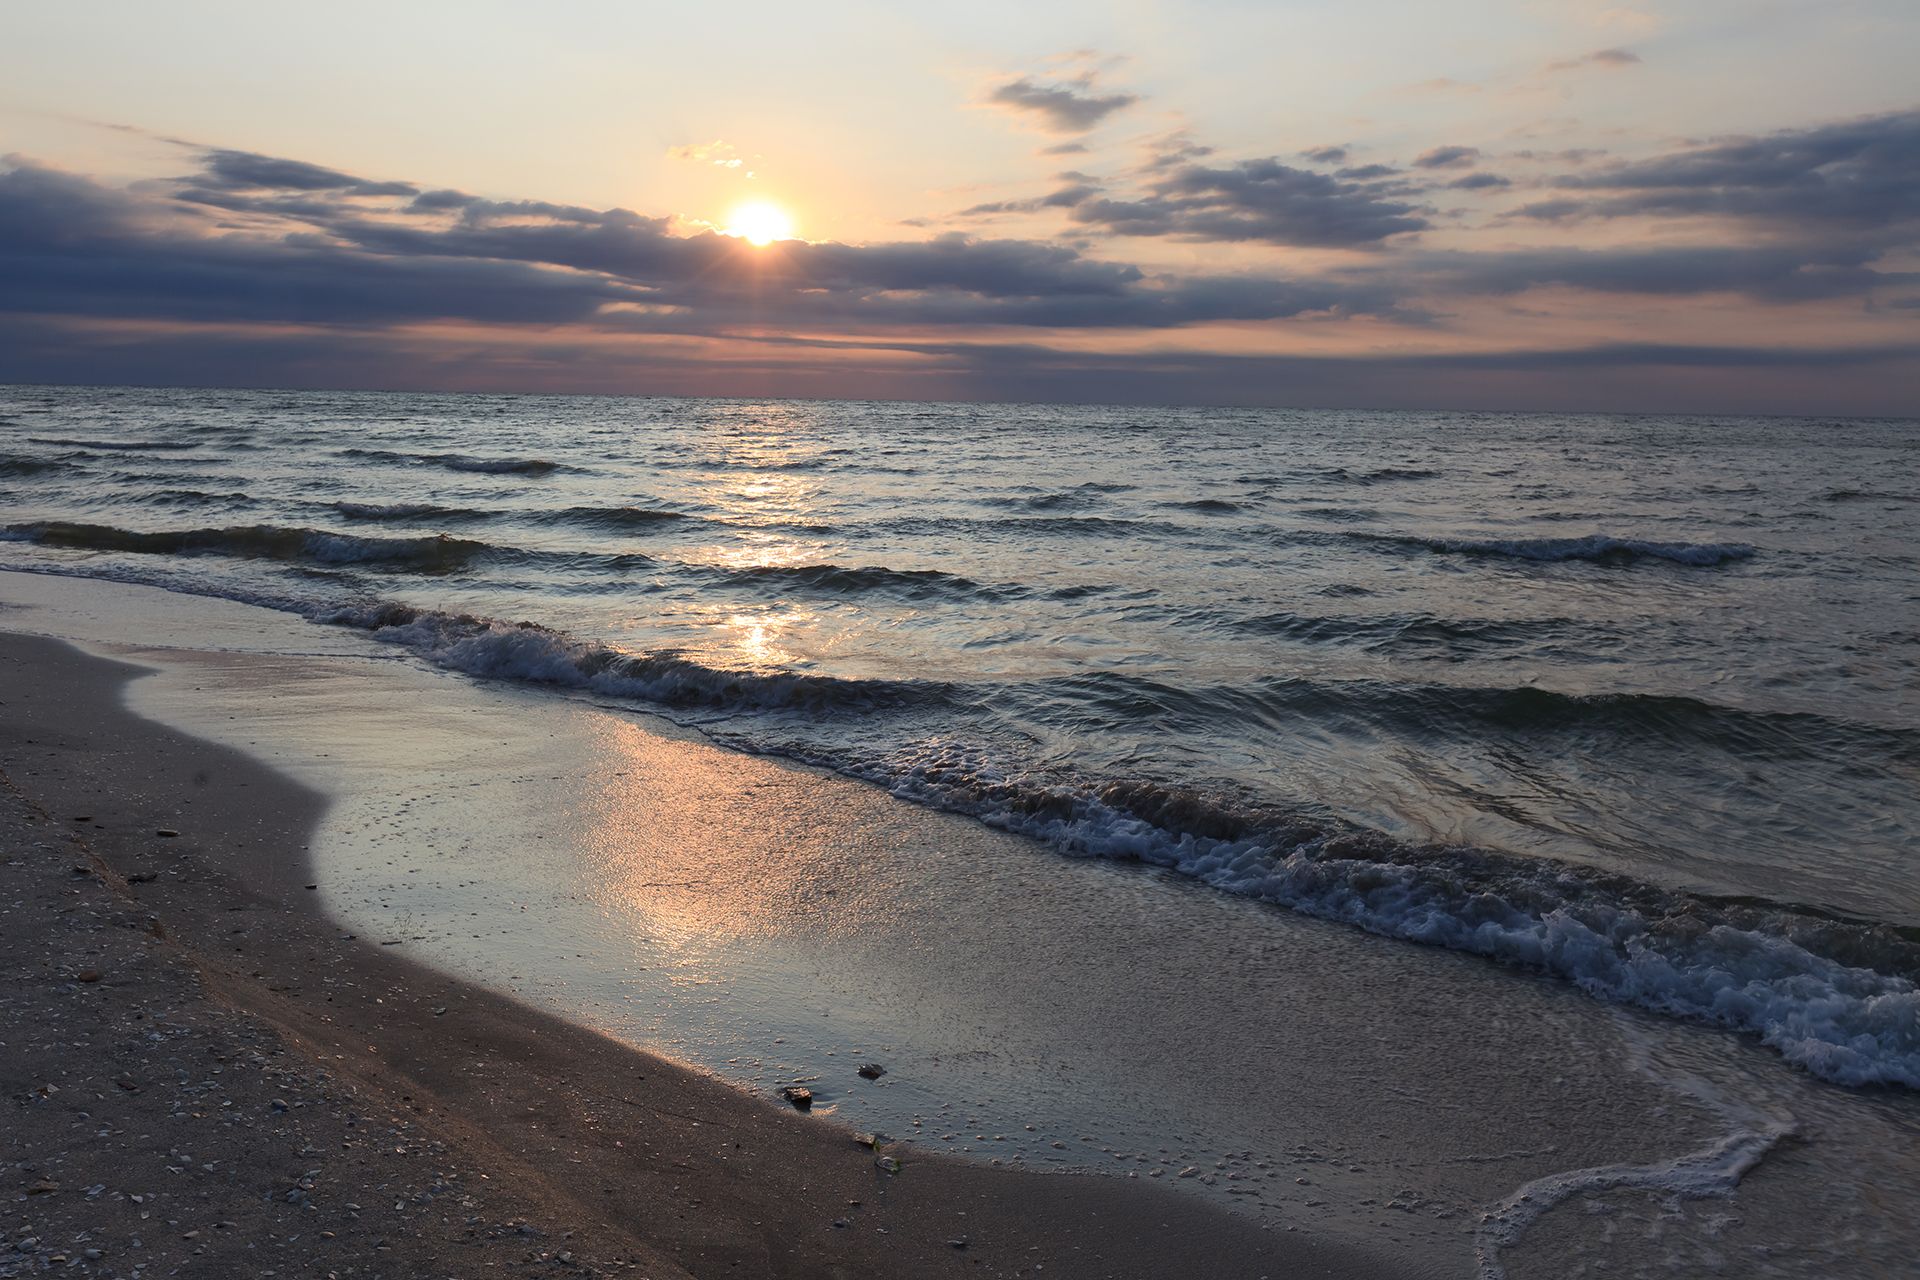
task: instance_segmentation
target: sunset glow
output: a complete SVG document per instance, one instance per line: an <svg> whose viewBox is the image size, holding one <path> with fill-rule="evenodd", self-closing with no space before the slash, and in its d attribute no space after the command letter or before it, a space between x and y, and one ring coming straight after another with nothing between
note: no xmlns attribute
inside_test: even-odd
<svg viewBox="0 0 1920 1280"><path fill-rule="evenodd" d="M729 216L725 229L725 234L743 239L758 247L764 247L775 242L793 238L793 223L789 215L777 205L763 201L754 201L736 207Z"/></svg>
<svg viewBox="0 0 1920 1280"><path fill-rule="evenodd" d="M289 15L260 15L253 45L301 50L273 95L256 95L212 0L186 0L178 15L120 3L107 31L72 6L24 6L0 56L0 228L19 288L0 291L0 376L27 381L124 381L926 399L1905 414L1918 378L1920 101L1911 87L1920 8L1887 0L1788 5L1764 19L1708 0L1569 6L1510 0L1315 6L1183 6L1176 34L1073 0L1035 24L1022 7L975 21L926 5L879 29L848 11L747 1L735 16L752 37L718 60L694 17L582 0L583 20L507 94L482 69L520 56L523 33L436 0L413 8L371 71L349 24L316 41ZM415 105L397 129L339 109L337 86L367 79ZM477 51L456 66L439 57L451 29ZM638 86L607 70L639 62L657 69Z"/></svg>
<svg viewBox="0 0 1920 1280"><path fill-rule="evenodd" d="M5 1278L19 1273L428 1275L555 1265L585 1276L1221 1278L1920 1277L1920 35L1920 0L1099 0L693 5L14 0L0 44L0 801L9 993Z"/></svg>

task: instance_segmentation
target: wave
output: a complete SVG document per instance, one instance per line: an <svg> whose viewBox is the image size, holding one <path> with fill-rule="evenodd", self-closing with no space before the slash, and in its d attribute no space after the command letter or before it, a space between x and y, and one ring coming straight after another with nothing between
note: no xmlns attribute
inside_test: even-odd
<svg viewBox="0 0 1920 1280"><path fill-rule="evenodd" d="M115 441L53 437L30 437L28 442L41 445L101 451L145 452L150 451L181 451L201 448L202 441L145 440Z"/></svg>
<svg viewBox="0 0 1920 1280"><path fill-rule="evenodd" d="M398 503L380 504L339 501L329 504L331 509L341 516L349 519L371 521L404 521L427 519L470 521L491 518L494 513L471 508L450 507L428 503Z"/></svg>
<svg viewBox="0 0 1920 1280"><path fill-rule="evenodd" d="M1343 522L1363 522L1377 519L1380 513L1377 509L1333 506L1300 507L1298 515L1317 519Z"/></svg>
<svg viewBox="0 0 1920 1280"><path fill-rule="evenodd" d="M414 538L370 538L319 530L268 525L235 526L147 532L104 525L68 522L8 525L0 533L0 540L23 542L49 547L156 555L219 555L336 565L358 563L397 565L423 572L451 572L489 548L484 544L439 535Z"/></svg>
<svg viewBox="0 0 1920 1280"><path fill-rule="evenodd" d="M1025 496L995 496L980 500L986 505L1034 510L1078 509L1101 503L1107 495L1132 491L1136 486L1116 483L1085 482L1069 490L1033 493Z"/></svg>
<svg viewBox="0 0 1920 1280"><path fill-rule="evenodd" d="M1368 469L1358 469L1340 466L1316 466L1277 475L1244 475L1239 478L1244 483L1266 487L1286 486L1304 481L1318 484L1368 486L1439 478L1441 473L1435 470L1414 467L1392 466Z"/></svg>
<svg viewBox="0 0 1920 1280"><path fill-rule="evenodd" d="M1171 502L1164 505L1171 508L1205 514L1217 515L1234 514L1242 510L1241 505L1230 501L1219 499L1206 498L1186 501Z"/></svg>
<svg viewBox="0 0 1920 1280"><path fill-rule="evenodd" d="M1389 937L1456 950L1566 979L1592 995L1755 1036L1801 1068L1838 1084L1920 1086L1920 945L1896 929L1766 904L1726 903L1568 864L1523 859L1470 848L1410 845L1325 821L1244 810L1197 792L1138 781L1063 786L1008 777L964 749L943 743L881 765L841 762L841 770L876 782L905 799L966 814L1077 856L1134 861L1165 867L1225 891Z"/></svg>
<svg viewBox="0 0 1920 1280"><path fill-rule="evenodd" d="M1692 755L1711 749L1745 760L1848 760L1850 769L1892 775L1920 763L1920 732L1804 712L1755 711L1681 695L1646 693L1571 693L1532 686L1498 687L1388 680L1269 677L1245 683L1181 686L1106 670L1059 677L1030 687L1006 686L1004 696L1023 701L1023 713L1061 728L1104 728L1115 718L1148 717L1165 726L1265 725L1282 734L1302 724L1363 725L1409 741L1475 742L1497 735L1530 739L1566 738L1642 745L1659 740ZM1284 622L1254 619L1254 625L1285 626ZM1422 629L1416 617L1397 624Z"/></svg>
<svg viewBox="0 0 1920 1280"><path fill-rule="evenodd" d="M1431 469L1408 467L1385 467L1363 472L1343 471L1343 477L1351 482L1366 485L1404 481L1411 481L1438 478L1441 473Z"/></svg>
<svg viewBox="0 0 1920 1280"><path fill-rule="evenodd" d="M420 460L430 462L456 471L489 474L512 474L534 476L542 476L559 469L560 464L549 460L534 458L507 458L481 457L453 454L420 455Z"/></svg>
<svg viewBox="0 0 1920 1280"><path fill-rule="evenodd" d="M1656 559L1687 566L1710 567L1755 556L1756 548L1745 544L1662 542L1595 534L1580 538L1485 539L1428 537L1354 532L1346 536L1359 540L1444 553L1514 559L1545 563L1575 561L1616 564L1642 559Z"/></svg>
<svg viewBox="0 0 1920 1280"><path fill-rule="evenodd" d="M672 510L624 506L618 507L598 507L576 506L544 514L539 518L544 522L564 523L609 531L641 530L674 523L697 520L694 516Z"/></svg>
<svg viewBox="0 0 1920 1280"><path fill-rule="evenodd" d="M256 500L251 495L238 491L218 492L187 488L169 488L143 491L132 495L127 500L146 506L207 508L220 507L231 509L256 505Z"/></svg>
<svg viewBox="0 0 1920 1280"><path fill-rule="evenodd" d="M951 537L960 530L983 537L1017 533L1069 536L1106 535L1132 536L1187 532L1175 523L1090 515L1026 515L982 518L927 516L896 517L861 525L848 526L849 533L882 530L888 533Z"/></svg>
<svg viewBox="0 0 1920 1280"><path fill-rule="evenodd" d="M1835 488L1819 495L1821 500L1831 502L1873 501L1910 503L1920 501L1920 494L1905 492L1898 492L1844 488Z"/></svg>
<svg viewBox="0 0 1920 1280"><path fill-rule="evenodd" d="M72 469L71 464L59 460L24 456L0 455L0 477L26 477L46 474Z"/></svg>
<svg viewBox="0 0 1920 1280"><path fill-rule="evenodd" d="M1005 599L1030 594L1025 588L997 587L944 571L896 569L878 565L854 567L831 564L729 568L706 566L688 566L691 570L730 583L749 586L839 594L878 592L901 598Z"/></svg>
<svg viewBox="0 0 1920 1280"><path fill-rule="evenodd" d="M540 458L489 457L450 453L408 453L385 450L349 448L339 451L339 456L373 461L414 463L440 466L453 471L486 474L510 474L530 476L543 476L561 469L561 464Z"/></svg>
<svg viewBox="0 0 1920 1280"><path fill-rule="evenodd" d="M1434 615L1342 616L1306 615L1283 611L1232 620L1233 628L1301 643L1350 645L1373 651L1435 651L1449 654L1470 651L1510 649L1546 641L1564 642L1576 624L1565 618L1501 620L1439 617Z"/></svg>
<svg viewBox="0 0 1920 1280"><path fill-rule="evenodd" d="M1414 845L1328 818L1139 779L1081 779L1011 773L979 750L942 737L885 754L866 748L813 748L769 740L764 724L729 719L707 731L726 745L798 758L874 782L906 800L966 815L1069 854L1158 865L1221 890L1397 939L1456 950L1568 980L1591 995L1753 1036L1813 1075L1841 1084L1920 1087L1920 932L1762 900L1720 898L1661 887L1597 869L1458 846ZM934 680L860 680L791 672L721 670L675 652L631 653L541 626L388 604L302 609L316 623L353 628L447 669L677 708L852 715L901 709L934 713L942 723L987 691ZM1778 727L1779 717L1736 712L1683 699L1586 698L1531 690L1436 690L1480 713L1553 725L1567 713L1626 714L1655 722L1707 718ZM1108 701L1177 701L1180 693L1107 677ZM1354 696L1353 689L1278 682L1293 700ZM1408 689L1383 686L1359 694L1376 702L1407 697ZM1798 730L1820 717L1784 717Z"/></svg>
<svg viewBox="0 0 1920 1280"><path fill-rule="evenodd" d="M320 610L309 615L314 622L363 630L380 642L403 646L439 666L473 675L578 689L610 697L633 698L675 707L776 709L781 708L851 709L936 703L949 698L949 687L936 682L849 679L800 673L736 671L711 667L674 652L633 653L528 622L508 623L495 619L425 610L391 602Z"/></svg>

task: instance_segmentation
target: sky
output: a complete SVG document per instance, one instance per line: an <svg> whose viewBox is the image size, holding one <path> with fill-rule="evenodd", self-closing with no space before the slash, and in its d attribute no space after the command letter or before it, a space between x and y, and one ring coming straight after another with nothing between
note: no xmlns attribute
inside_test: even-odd
<svg viewBox="0 0 1920 1280"><path fill-rule="evenodd" d="M0 3L0 381L1149 403L1920 415L1920 5L1904 0L1242 0L670 5L600 0L278 3Z"/></svg>

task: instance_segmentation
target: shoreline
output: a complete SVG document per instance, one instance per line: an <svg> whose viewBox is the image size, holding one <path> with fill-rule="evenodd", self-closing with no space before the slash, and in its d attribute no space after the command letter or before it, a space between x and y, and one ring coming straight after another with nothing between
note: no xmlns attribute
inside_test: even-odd
<svg viewBox="0 0 1920 1280"><path fill-rule="evenodd" d="M1280 1233L1191 1197L1120 1178L1017 1172L914 1151L894 1176L834 1123L780 1110L725 1083L413 962L396 940L347 936L314 906L304 847L326 799L243 754L142 720L124 707L123 689L141 670L47 638L0 632L0 663L10 692L0 712L7 752L0 773L47 816L25 827L97 857L114 909L155 918L167 942L147 945L153 964L189 965L205 989L203 1016L249 1021L309 1066L350 1084L361 1108L406 1116L471 1174L495 1221L522 1220L554 1237L576 1232L563 1251L587 1274L877 1275L1044 1271L1046 1275L1388 1276L1407 1273L1356 1250ZM480 1229L468 1226L373 1244L338 1229L325 1246L363 1266L438 1269ZM261 1198L270 1153L240 1149L230 1219ZM326 1174L339 1204L384 1201L369 1169ZM159 1266L166 1248L149 1239L143 1261ZM59 920L33 920L51 945ZM179 1239L182 1254L207 1245Z"/></svg>

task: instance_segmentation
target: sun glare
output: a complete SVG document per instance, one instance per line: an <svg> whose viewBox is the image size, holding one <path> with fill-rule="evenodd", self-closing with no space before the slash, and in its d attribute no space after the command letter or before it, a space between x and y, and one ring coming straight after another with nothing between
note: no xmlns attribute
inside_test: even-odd
<svg viewBox="0 0 1920 1280"><path fill-rule="evenodd" d="M730 215L725 228L726 234L744 239L756 246L766 246L776 241L790 239L793 235L793 222L784 210L768 202L756 201L736 207Z"/></svg>

